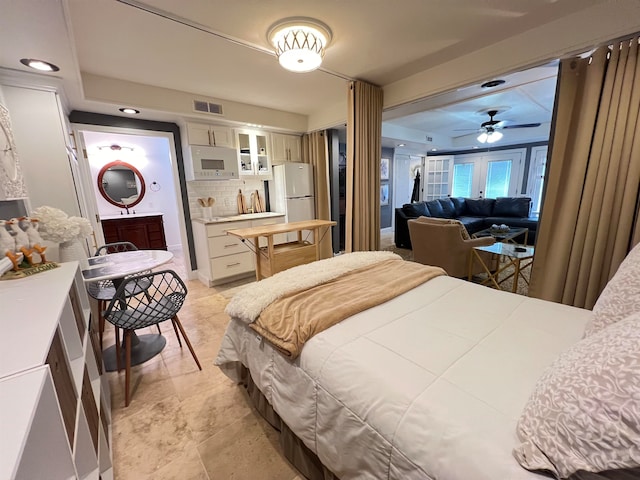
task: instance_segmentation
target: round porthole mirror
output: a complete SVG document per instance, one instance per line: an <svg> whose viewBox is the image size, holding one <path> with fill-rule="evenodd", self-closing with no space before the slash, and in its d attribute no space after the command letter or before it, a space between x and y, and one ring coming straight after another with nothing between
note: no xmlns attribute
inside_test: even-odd
<svg viewBox="0 0 640 480"><path fill-rule="evenodd" d="M145 193L145 183L140 171L133 166L120 160L116 160L103 166L98 175L97 183L99 191L105 200L112 204L121 208L130 208L141 202Z"/></svg>

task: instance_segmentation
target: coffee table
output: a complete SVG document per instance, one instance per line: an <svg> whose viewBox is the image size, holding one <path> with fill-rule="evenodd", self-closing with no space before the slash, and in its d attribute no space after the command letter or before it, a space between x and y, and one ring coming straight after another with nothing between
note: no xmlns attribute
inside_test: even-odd
<svg viewBox="0 0 640 480"><path fill-rule="evenodd" d="M487 246L478 246L471 249L469 256L469 269L468 280L472 281L472 269L474 258L481 264L488 277L480 283L481 285L492 284L496 289L503 290L501 284L510 278L513 278L512 293L517 293L519 279L521 278L529 285L528 279L522 274L522 270L528 267L533 263L534 247L530 247L509 243L496 242L495 244ZM505 257L506 261L502 263L496 271L492 272L483 260L481 255L479 255L478 251L484 251L496 255ZM514 272L501 279L499 277L500 273L504 272L508 267L514 267Z"/></svg>
<svg viewBox="0 0 640 480"><path fill-rule="evenodd" d="M496 239L496 241L500 242L519 243L514 240L523 234L524 236L522 243L526 245L528 240L528 236L529 230L525 227L509 227L509 230L505 232L501 232L495 231L490 228L483 229L473 234L471 238L478 238L482 237L491 236Z"/></svg>

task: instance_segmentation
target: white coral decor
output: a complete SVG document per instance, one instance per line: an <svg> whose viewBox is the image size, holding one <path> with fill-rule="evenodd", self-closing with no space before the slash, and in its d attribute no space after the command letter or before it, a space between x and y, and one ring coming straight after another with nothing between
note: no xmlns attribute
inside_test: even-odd
<svg viewBox="0 0 640 480"><path fill-rule="evenodd" d="M92 228L90 223L87 219L80 217L69 217L66 213L59 209L47 206L41 206L33 211L32 216L39 220L39 232L43 239L58 243L81 239L92 233Z"/></svg>

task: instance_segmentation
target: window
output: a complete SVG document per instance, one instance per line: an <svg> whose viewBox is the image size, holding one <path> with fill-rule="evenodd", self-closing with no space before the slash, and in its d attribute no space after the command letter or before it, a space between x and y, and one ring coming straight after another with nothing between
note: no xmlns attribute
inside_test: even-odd
<svg viewBox="0 0 640 480"><path fill-rule="evenodd" d="M481 198L513 197L523 194L521 190L523 179L523 168L526 148L479 154L460 155L454 158L453 177L450 186L450 195L456 197Z"/></svg>
<svg viewBox="0 0 640 480"><path fill-rule="evenodd" d="M453 197L471 197L472 193L473 175L473 163L463 163L459 164L455 164L454 167L453 177L452 194Z"/></svg>
<svg viewBox="0 0 640 480"><path fill-rule="evenodd" d="M498 161L489 161L488 165L486 178L485 197L490 198L504 197L509 196L509 187L511 175L511 170L512 160L502 160Z"/></svg>

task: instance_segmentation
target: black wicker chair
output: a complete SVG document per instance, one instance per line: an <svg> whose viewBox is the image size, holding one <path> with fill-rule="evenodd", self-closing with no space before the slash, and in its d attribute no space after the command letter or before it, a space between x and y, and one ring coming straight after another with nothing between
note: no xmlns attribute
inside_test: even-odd
<svg viewBox="0 0 640 480"><path fill-rule="evenodd" d="M170 319L181 348L180 333L185 341L199 369L203 369L177 315L185 300L187 292L186 286L174 271L169 270L137 275L126 278L118 288L104 313L104 318L116 327L116 355L118 371L121 371L121 347L119 339L119 329L123 329L124 333L123 337L125 352L125 407L130 404L130 381L132 334L135 330L159 324ZM133 295L129 292L141 292Z"/></svg>

